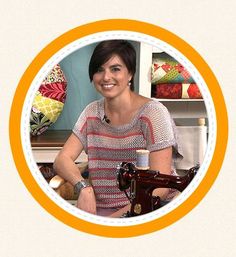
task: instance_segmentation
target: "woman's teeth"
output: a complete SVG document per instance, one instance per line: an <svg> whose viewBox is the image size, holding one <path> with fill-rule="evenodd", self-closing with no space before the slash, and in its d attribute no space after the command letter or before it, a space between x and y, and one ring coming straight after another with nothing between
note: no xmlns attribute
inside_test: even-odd
<svg viewBox="0 0 236 257"><path fill-rule="evenodd" d="M115 85L113 84L103 84L103 87L109 89L107 88L111 88Z"/></svg>

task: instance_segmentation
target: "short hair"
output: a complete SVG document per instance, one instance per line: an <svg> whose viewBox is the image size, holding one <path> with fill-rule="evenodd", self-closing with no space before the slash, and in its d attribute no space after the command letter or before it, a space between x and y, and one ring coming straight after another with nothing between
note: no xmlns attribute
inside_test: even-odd
<svg viewBox="0 0 236 257"><path fill-rule="evenodd" d="M108 41L103 41L98 44L95 48L91 57L89 65L89 75L90 81L92 81L94 75L102 65L106 63L113 55L118 55L122 60L126 66L127 69L132 76L132 78L130 81L130 88L133 92L134 88L134 77L136 70L136 52L134 48L131 43L125 40L106 40Z"/></svg>

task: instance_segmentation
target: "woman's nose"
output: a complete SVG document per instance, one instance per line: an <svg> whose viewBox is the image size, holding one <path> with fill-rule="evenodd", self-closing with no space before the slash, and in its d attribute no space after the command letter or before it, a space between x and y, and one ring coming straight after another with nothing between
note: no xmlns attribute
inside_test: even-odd
<svg viewBox="0 0 236 257"><path fill-rule="evenodd" d="M105 81L109 81L111 77L111 74L109 70L104 70L103 77L104 82Z"/></svg>

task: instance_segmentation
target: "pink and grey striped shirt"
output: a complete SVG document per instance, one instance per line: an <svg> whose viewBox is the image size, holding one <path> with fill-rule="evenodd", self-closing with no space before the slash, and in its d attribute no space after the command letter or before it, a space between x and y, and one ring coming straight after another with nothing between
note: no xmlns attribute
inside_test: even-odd
<svg viewBox="0 0 236 257"><path fill-rule="evenodd" d="M73 132L80 140L88 156L89 170L89 174L96 198L97 203L97 207L104 208L120 208L128 204L129 202L125 194L118 189L116 181L116 171L118 165L123 161L136 163L136 149L148 149L150 152L173 146L175 157L178 152L178 147L176 138L175 127L167 109L162 104L155 100L151 100L141 107L135 116L131 123L119 126L113 126L104 120L104 98L90 104L84 109L74 127Z"/></svg>

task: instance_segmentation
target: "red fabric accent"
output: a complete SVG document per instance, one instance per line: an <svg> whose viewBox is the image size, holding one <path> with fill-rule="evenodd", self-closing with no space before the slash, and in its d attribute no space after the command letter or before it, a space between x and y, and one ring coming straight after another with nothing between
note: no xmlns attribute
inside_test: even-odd
<svg viewBox="0 0 236 257"><path fill-rule="evenodd" d="M184 67L180 64L179 63L175 66L173 67L180 73L182 73L184 71Z"/></svg>
<svg viewBox="0 0 236 257"><path fill-rule="evenodd" d="M91 116L86 119L88 120L100 120L98 117L94 116L95 117Z"/></svg>
<svg viewBox="0 0 236 257"><path fill-rule="evenodd" d="M161 65L161 68L166 72L170 71L172 67L171 65L166 63L166 64Z"/></svg>
<svg viewBox="0 0 236 257"><path fill-rule="evenodd" d="M191 77L190 73L186 70L185 71L184 69L180 72L184 80L183 83L186 82L186 84Z"/></svg>
<svg viewBox="0 0 236 257"><path fill-rule="evenodd" d="M102 170L103 171L114 171L114 168L109 168L104 167L100 168L89 168L90 173L91 172L100 171Z"/></svg>
<svg viewBox="0 0 236 257"><path fill-rule="evenodd" d="M114 181L114 177L108 177L104 178L104 180L113 181ZM100 181L102 179L100 178L102 177L98 176L99 177L93 176L93 181L98 180ZM115 169L111 170L114 171L114 170ZM116 192L119 193L121 192Z"/></svg>
<svg viewBox="0 0 236 257"><path fill-rule="evenodd" d="M114 138L121 138L119 139L130 137L140 135L144 135L140 132L141 133L132 133L125 135L125 134L121 136L117 136L104 133L97 132L91 131L92 132L88 132L87 135L97 135L105 137Z"/></svg>
<svg viewBox="0 0 236 257"><path fill-rule="evenodd" d="M189 98L196 99L202 98L202 97L201 93L197 85L195 84L190 84L190 85L187 91L189 96Z"/></svg>
<svg viewBox="0 0 236 257"><path fill-rule="evenodd" d="M64 103L66 98L66 89L67 83L65 82L56 82L54 83L46 84L42 84L39 89L39 92L45 97L47 97L61 102Z"/></svg>
<svg viewBox="0 0 236 257"><path fill-rule="evenodd" d="M85 122L84 123L80 130L80 133L83 133L83 131L87 126L87 121Z"/></svg>
<svg viewBox="0 0 236 257"><path fill-rule="evenodd" d="M154 64L154 71L156 71L159 67L159 65L155 63Z"/></svg>
<svg viewBox="0 0 236 257"><path fill-rule="evenodd" d="M112 193L106 192L100 194L110 196L108 195L112 196L115 195L119 195L122 193L118 192L114 192ZM123 195L121 195L121 198L123 198ZM99 187L98 185L97 187Z"/></svg>
<svg viewBox="0 0 236 257"><path fill-rule="evenodd" d="M132 148L119 148L121 149L117 148L99 147L90 146L89 145L88 150L97 150L112 151L129 151L143 149L145 148L136 147Z"/></svg>
<svg viewBox="0 0 236 257"><path fill-rule="evenodd" d="M153 130L152 124L151 121L146 117L142 116L139 118L148 123L148 127L150 131L150 135L152 144L156 143L155 142Z"/></svg>
<svg viewBox="0 0 236 257"><path fill-rule="evenodd" d="M152 90L152 97L158 98L169 99L181 99L182 97L182 85L184 84L179 83L177 84L163 84L153 85ZM201 93L197 85L198 84L189 84L187 91L189 99L201 99L202 97ZM188 72L184 75L188 76Z"/></svg>
<svg viewBox="0 0 236 257"><path fill-rule="evenodd" d="M154 91L155 97L159 98L176 99L181 98L182 96L182 84L160 84L155 86L155 90Z"/></svg>

